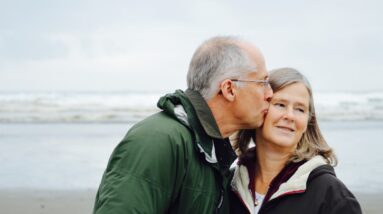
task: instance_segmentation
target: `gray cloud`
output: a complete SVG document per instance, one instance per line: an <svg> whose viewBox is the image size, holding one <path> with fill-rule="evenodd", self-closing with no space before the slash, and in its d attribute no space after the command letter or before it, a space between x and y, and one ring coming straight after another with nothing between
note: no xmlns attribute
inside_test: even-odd
<svg viewBox="0 0 383 214"><path fill-rule="evenodd" d="M6 2L0 9L0 90L131 90L172 90L177 87L185 87L185 79L188 63L195 48L204 40L211 36L224 34L239 35L257 44L263 50L269 68L285 66L297 67L307 74L317 90L383 90L379 80L383 76L379 72L383 66L380 60L383 48L383 18L381 14L383 3L374 0L360 1L305 1L301 0L285 1L217 1L151 1L147 2L129 1L33 1L18 0ZM354 83L359 81L359 76L369 78L356 88Z"/></svg>

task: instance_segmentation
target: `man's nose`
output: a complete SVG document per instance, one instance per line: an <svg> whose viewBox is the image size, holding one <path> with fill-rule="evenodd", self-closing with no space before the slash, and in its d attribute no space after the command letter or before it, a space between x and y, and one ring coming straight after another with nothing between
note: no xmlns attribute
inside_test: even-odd
<svg viewBox="0 0 383 214"><path fill-rule="evenodd" d="M273 95L273 89L272 91L271 87L269 87L266 89L265 96L265 101L270 102Z"/></svg>

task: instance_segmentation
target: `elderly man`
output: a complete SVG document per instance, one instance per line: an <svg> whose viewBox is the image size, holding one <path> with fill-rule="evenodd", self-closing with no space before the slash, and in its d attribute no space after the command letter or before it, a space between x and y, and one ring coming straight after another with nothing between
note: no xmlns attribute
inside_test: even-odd
<svg viewBox="0 0 383 214"><path fill-rule="evenodd" d="M272 92L268 82L268 75L263 56L257 48L248 42L232 37L215 37L206 41L197 49L192 58L187 76L188 89L184 92L179 90L172 94L167 94L159 100L157 105L162 111L147 118L133 126L112 154L98 191L94 210L96 214L113 213L224 213L229 212L227 192L230 175L229 167L236 157L228 139L229 136L240 129L253 129L262 125Z"/></svg>

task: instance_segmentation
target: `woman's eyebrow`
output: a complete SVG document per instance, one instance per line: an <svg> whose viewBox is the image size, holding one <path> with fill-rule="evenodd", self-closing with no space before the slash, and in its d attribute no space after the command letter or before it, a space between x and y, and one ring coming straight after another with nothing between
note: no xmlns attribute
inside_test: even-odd
<svg viewBox="0 0 383 214"><path fill-rule="evenodd" d="M290 100L283 98L277 98L273 97L272 100L273 101L275 101L287 103L291 102ZM308 104L307 106L305 103L297 101L298 102L294 102L295 104L295 105L304 107L308 108Z"/></svg>
<svg viewBox="0 0 383 214"><path fill-rule="evenodd" d="M290 102L286 99L282 98L278 98L272 97L272 101L286 102Z"/></svg>
<svg viewBox="0 0 383 214"><path fill-rule="evenodd" d="M309 106L305 103L301 102L297 101L299 102L296 102L296 105L301 107L308 108Z"/></svg>

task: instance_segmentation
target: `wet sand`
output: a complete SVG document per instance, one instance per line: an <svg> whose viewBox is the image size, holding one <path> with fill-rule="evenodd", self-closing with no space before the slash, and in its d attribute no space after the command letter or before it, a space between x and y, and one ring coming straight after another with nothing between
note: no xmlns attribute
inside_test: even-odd
<svg viewBox="0 0 383 214"><path fill-rule="evenodd" d="M363 213L368 214L378 214L382 213L383 207L383 193L355 193L355 195L361 205Z"/></svg>
<svg viewBox="0 0 383 214"><path fill-rule="evenodd" d="M58 191L48 190L23 190L20 189L16 190L0 190L0 213L9 214L69 214L83 214L92 213L92 212L96 190L82 190L66 191L62 190Z"/></svg>
<svg viewBox="0 0 383 214"><path fill-rule="evenodd" d="M31 190L29 189L25 190L20 189L16 190L0 190L0 205L1 213L8 214L23 214L27 213L32 214L65 214L69 213L74 214L83 214L92 213L92 212L96 190L86 190L68 191L62 190L58 191L48 190ZM383 193L355 193L362 207L363 213L370 214L379 214L383 209Z"/></svg>

